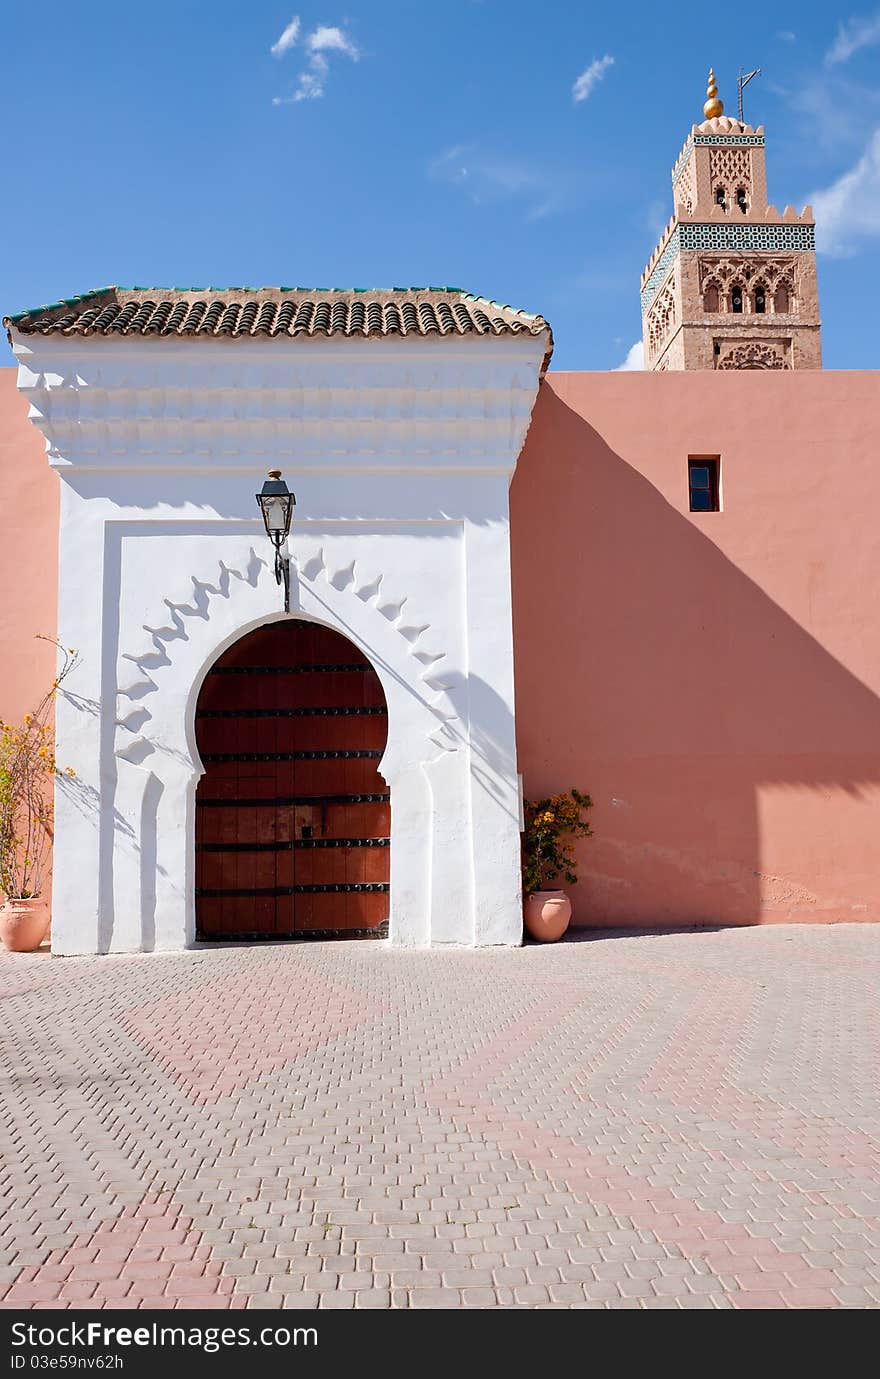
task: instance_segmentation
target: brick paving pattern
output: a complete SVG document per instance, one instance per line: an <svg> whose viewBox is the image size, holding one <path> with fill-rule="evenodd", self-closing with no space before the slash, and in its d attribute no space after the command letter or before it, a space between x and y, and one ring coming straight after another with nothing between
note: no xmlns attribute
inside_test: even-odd
<svg viewBox="0 0 880 1379"><path fill-rule="evenodd" d="M498 951L401 951L366 942L204 948L183 954L53 960L43 954L0 958L3 1012L0 1306L7 1308L873 1308L880 1304L880 1002L880 926L840 926L592 936L554 946Z"/></svg>

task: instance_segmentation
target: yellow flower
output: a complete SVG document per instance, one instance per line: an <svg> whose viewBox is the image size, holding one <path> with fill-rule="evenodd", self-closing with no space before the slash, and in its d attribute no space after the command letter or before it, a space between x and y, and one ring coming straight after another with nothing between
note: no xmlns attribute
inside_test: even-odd
<svg viewBox="0 0 880 1379"><path fill-rule="evenodd" d="M72 767L68 766L65 773L68 777L75 777L76 774L75 771Z"/></svg>

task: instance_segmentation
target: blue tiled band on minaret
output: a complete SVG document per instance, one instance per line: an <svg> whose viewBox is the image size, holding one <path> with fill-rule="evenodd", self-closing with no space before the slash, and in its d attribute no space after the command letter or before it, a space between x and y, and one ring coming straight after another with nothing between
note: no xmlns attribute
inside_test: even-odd
<svg viewBox="0 0 880 1379"><path fill-rule="evenodd" d="M646 313L652 303L674 260L678 255L680 250L680 226L676 226L641 293L642 314Z"/></svg>
<svg viewBox="0 0 880 1379"><path fill-rule="evenodd" d="M676 256L683 250L723 251L804 252L815 252L815 228L809 224L741 224L721 222L701 223L692 222L677 224L641 293L642 314L649 309Z"/></svg>

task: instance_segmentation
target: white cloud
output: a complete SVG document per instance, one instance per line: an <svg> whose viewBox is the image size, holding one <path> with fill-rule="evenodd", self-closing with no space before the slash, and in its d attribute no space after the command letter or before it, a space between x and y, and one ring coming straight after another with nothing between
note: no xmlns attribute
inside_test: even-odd
<svg viewBox="0 0 880 1379"><path fill-rule="evenodd" d="M306 38L306 45L311 52L340 51L356 61L360 58L360 53L356 45L339 27L331 26L319 26Z"/></svg>
<svg viewBox="0 0 880 1379"><path fill-rule="evenodd" d="M852 17L840 24L834 43L825 56L825 60L828 65L834 65L845 63L861 49L877 45L880 41L880 11L871 16L860 17Z"/></svg>
<svg viewBox="0 0 880 1379"><path fill-rule="evenodd" d="M483 206L520 198L526 221L538 221L562 209L569 195L569 181L564 172L542 163L538 165L520 157L513 157L481 148L478 144L455 145L434 158L428 165L428 175L434 180L459 187L475 205Z"/></svg>
<svg viewBox="0 0 880 1379"><path fill-rule="evenodd" d="M779 31L776 36L780 40L787 43L793 43L797 41L797 35L792 31Z"/></svg>
<svg viewBox="0 0 880 1379"><path fill-rule="evenodd" d="M669 219L668 202L659 198L653 198L646 209L644 218L646 227L657 239L661 235Z"/></svg>
<svg viewBox="0 0 880 1379"><path fill-rule="evenodd" d="M488 199L489 192L496 192L506 196L526 190L535 185L535 175L524 163L482 152L474 146L456 145L433 159L429 166L429 174L437 180L469 185L475 200Z"/></svg>
<svg viewBox="0 0 880 1379"><path fill-rule="evenodd" d="M535 204L528 212L526 218L527 222L535 222L544 219L559 210L560 206L557 200L552 195Z"/></svg>
<svg viewBox="0 0 880 1379"><path fill-rule="evenodd" d="M325 84L329 69L329 63L321 56L317 54L311 58L309 67L299 75L297 88L292 98L294 102L319 98L323 97Z"/></svg>
<svg viewBox="0 0 880 1379"><path fill-rule="evenodd" d="M300 16L294 16L270 50L271 54L276 57L280 57L296 45L301 25Z"/></svg>
<svg viewBox="0 0 880 1379"><path fill-rule="evenodd" d="M854 252L859 241L880 235L880 128L877 128L858 162L828 187L815 192L810 199L816 217L817 247L830 255L843 256Z"/></svg>
<svg viewBox="0 0 880 1379"><path fill-rule="evenodd" d="M612 371L644 371L644 362L643 343L641 339L633 344L629 350L623 362Z"/></svg>
<svg viewBox="0 0 880 1379"><path fill-rule="evenodd" d="M604 77L608 69L613 66L615 61L614 57L607 55L595 60L579 75L573 85L572 94L574 102L578 103L588 99L597 85Z"/></svg>
<svg viewBox="0 0 880 1379"><path fill-rule="evenodd" d="M295 90L289 97L274 97L272 103L277 106L298 103L304 100L318 99L323 97L325 83L329 69L329 65L324 58L319 55L315 55L306 69L300 73Z"/></svg>
<svg viewBox="0 0 880 1379"><path fill-rule="evenodd" d="M354 42L340 27L319 25L304 38L304 45L309 54L307 67L298 75L296 88L289 97L274 97L272 104L277 106L322 98L330 71L330 62L325 54L340 53L357 62L362 54ZM299 31L299 20L291 22L278 42L282 43L296 22L297 28L287 47L293 46Z"/></svg>
<svg viewBox="0 0 880 1379"><path fill-rule="evenodd" d="M465 182L470 175L468 152L464 146L458 145L447 150L433 159L429 166L429 175L440 180L454 182Z"/></svg>

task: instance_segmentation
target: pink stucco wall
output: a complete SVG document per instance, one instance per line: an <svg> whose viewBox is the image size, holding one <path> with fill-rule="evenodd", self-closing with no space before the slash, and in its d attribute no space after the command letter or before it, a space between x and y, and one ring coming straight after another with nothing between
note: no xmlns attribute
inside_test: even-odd
<svg viewBox="0 0 880 1379"><path fill-rule="evenodd" d="M37 639L39 634L55 637L57 620L57 545L59 496L57 475L47 465L44 438L27 419L28 404L16 388L16 369L0 367L0 718L16 721L32 708L51 684L55 670L55 648Z"/></svg>
<svg viewBox="0 0 880 1379"><path fill-rule="evenodd" d="M582 881L572 892L576 924L635 925L880 920L880 373L551 374L543 385L511 494L518 735L527 796L578 786L593 793L595 838L582 845ZM705 515L688 512L687 455L721 454L724 511Z"/></svg>
<svg viewBox="0 0 880 1379"><path fill-rule="evenodd" d="M593 793L595 837L583 846L582 881L572 892L576 923L628 926L880 919L880 373L551 374L543 385L511 493L519 751L527 795L579 785ZM56 621L58 486L9 368L0 371L0 716L20 718L53 677L54 655L34 634L54 634ZM688 513L687 456L717 453L722 457L723 512Z"/></svg>

